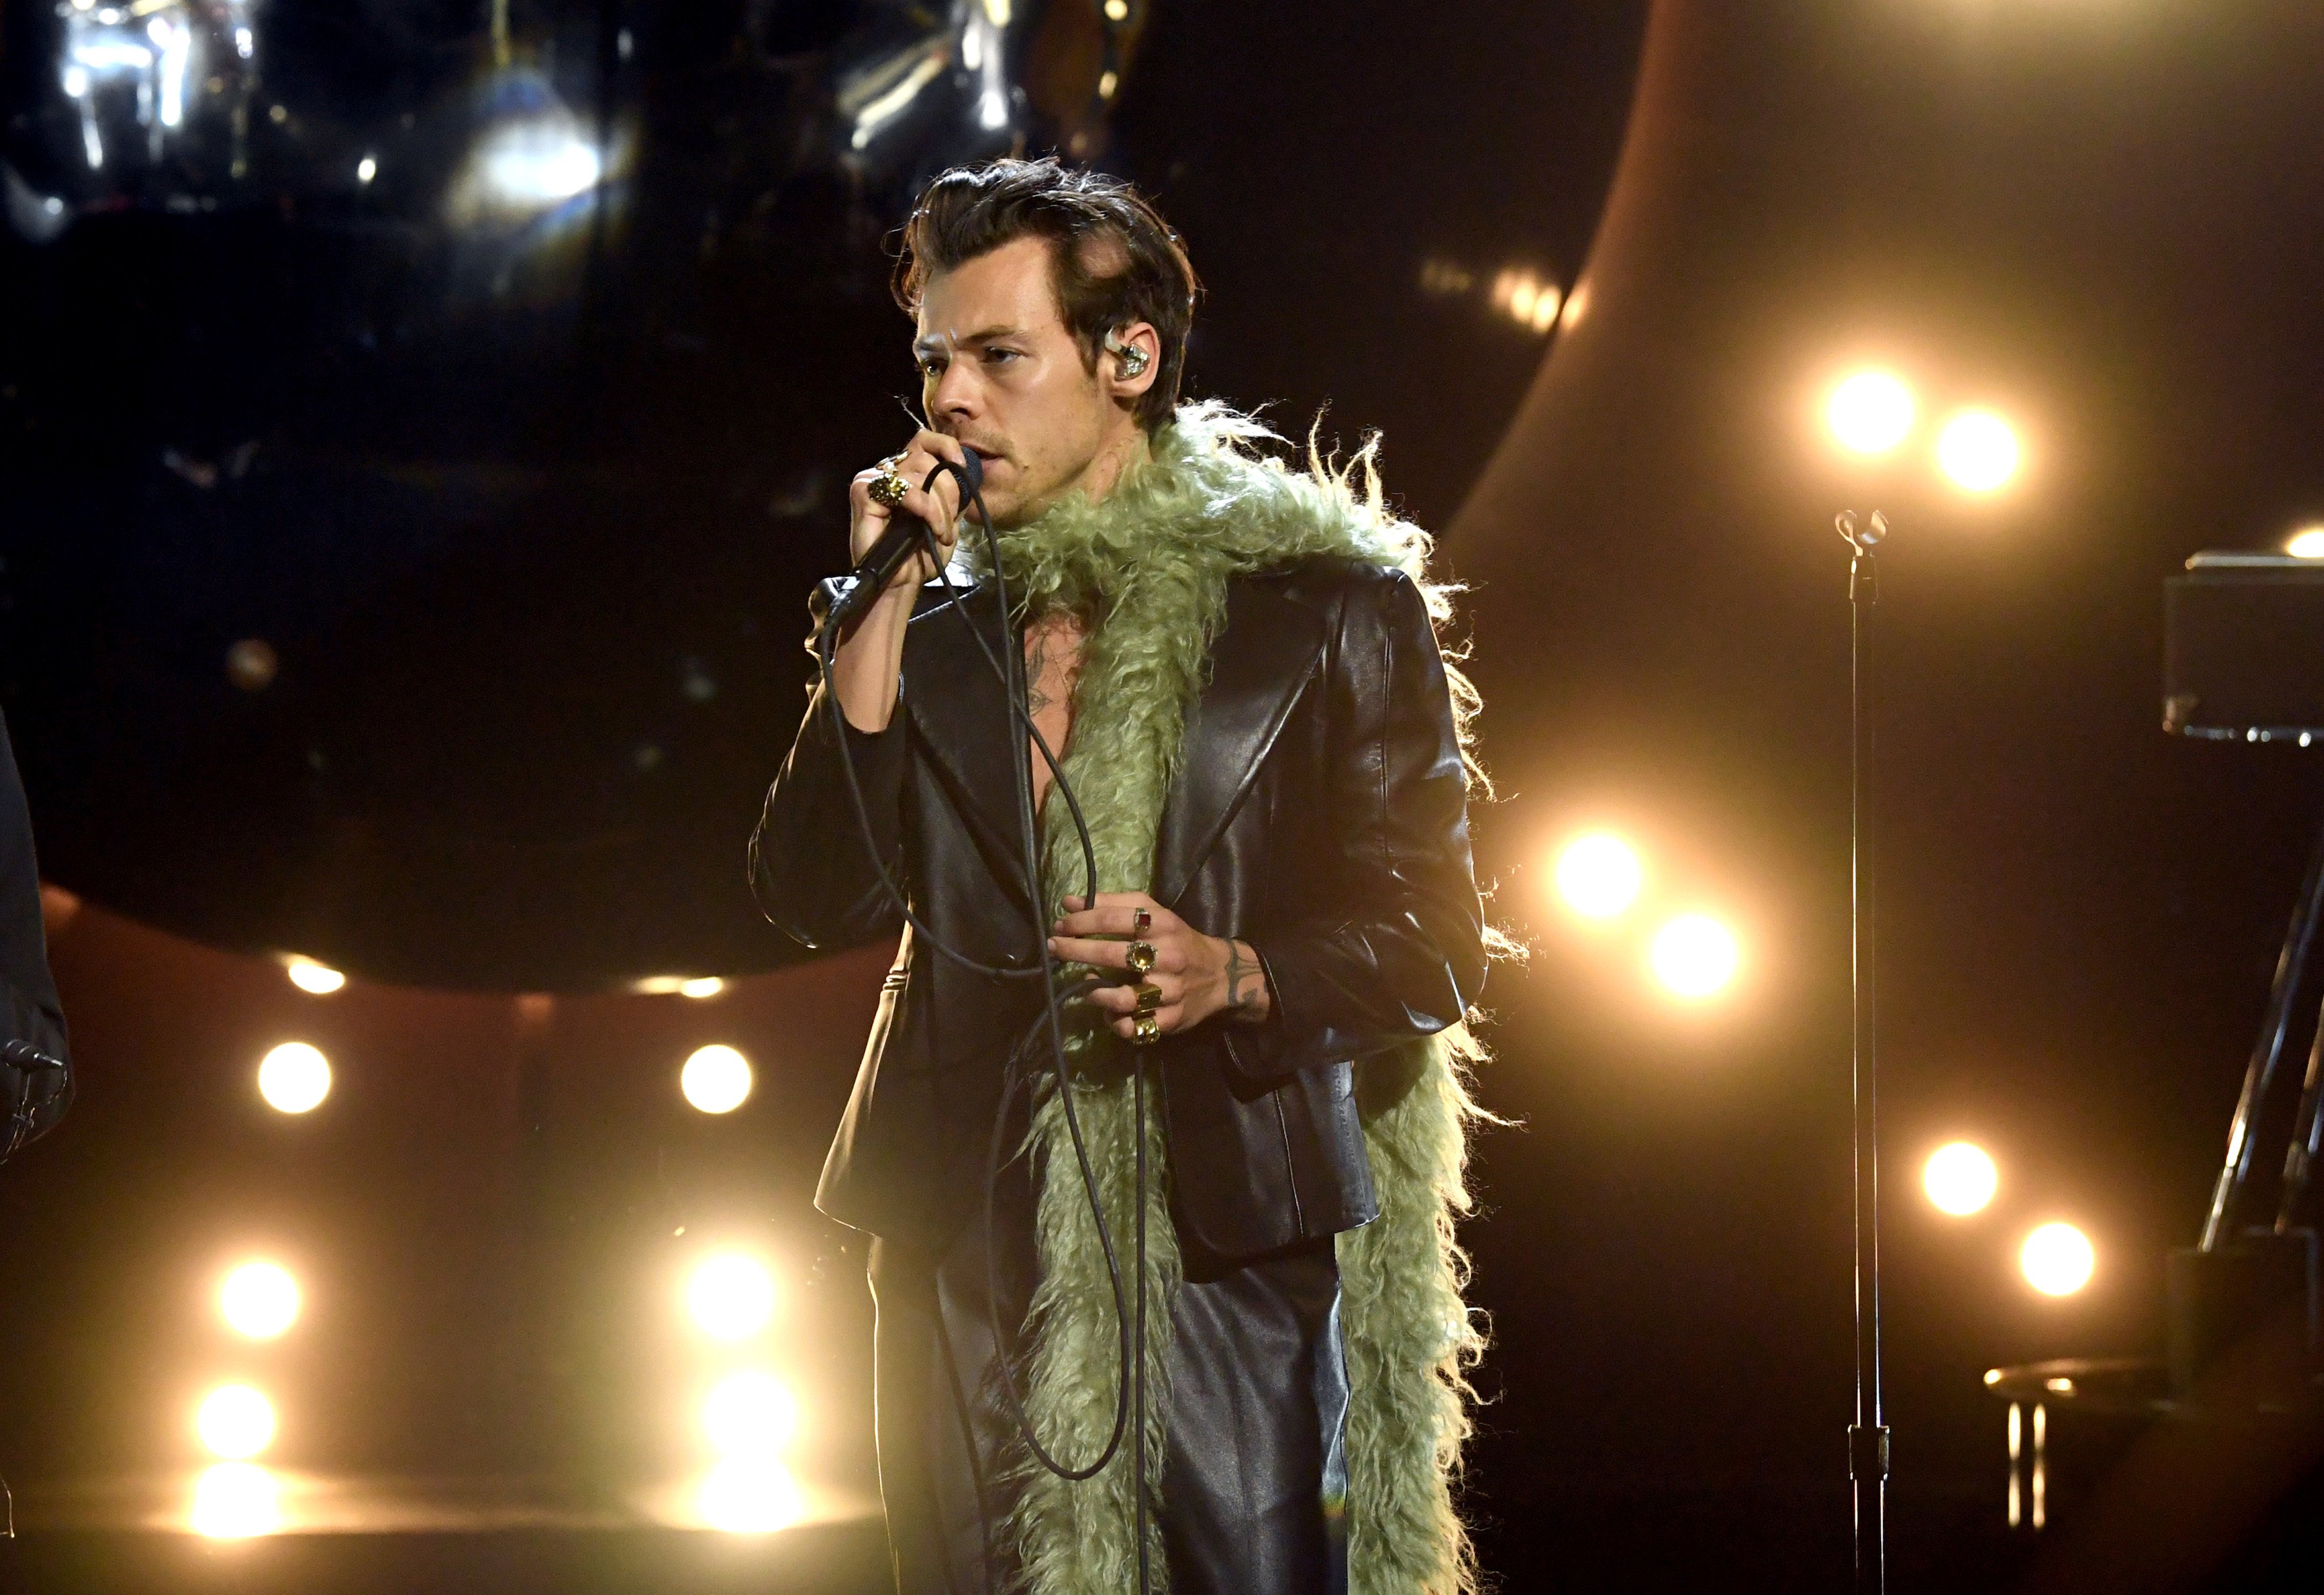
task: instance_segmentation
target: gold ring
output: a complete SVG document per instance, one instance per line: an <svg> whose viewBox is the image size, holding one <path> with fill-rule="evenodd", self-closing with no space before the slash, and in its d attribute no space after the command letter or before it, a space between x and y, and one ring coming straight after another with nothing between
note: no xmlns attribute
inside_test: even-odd
<svg viewBox="0 0 2324 1595"><path fill-rule="evenodd" d="M908 490L908 484L889 463L883 462L881 474L869 484L868 493L872 499L890 509L900 507Z"/></svg>
<svg viewBox="0 0 2324 1595"><path fill-rule="evenodd" d="M1150 912L1142 906L1133 909L1132 935L1141 937L1151 929L1152 918Z"/></svg>
<svg viewBox="0 0 2324 1595"><path fill-rule="evenodd" d="M1125 960L1128 969L1134 973L1143 975L1154 969L1157 961L1157 951L1152 943L1140 940L1133 940L1126 946Z"/></svg>
<svg viewBox="0 0 2324 1595"><path fill-rule="evenodd" d="M1151 1014L1139 1015L1136 1019L1132 1039L1134 1045L1151 1045L1160 1039L1161 1030L1157 1019Z"/></svg>
<svg viewBox="0 0 2324 1595"><path fill-rule="evenodd" d="M1143 983L1137 987L1135 1014L1140 1016L1152 1015L1162 1006L1163 995L1159 988L1152 983Z"/></svg>

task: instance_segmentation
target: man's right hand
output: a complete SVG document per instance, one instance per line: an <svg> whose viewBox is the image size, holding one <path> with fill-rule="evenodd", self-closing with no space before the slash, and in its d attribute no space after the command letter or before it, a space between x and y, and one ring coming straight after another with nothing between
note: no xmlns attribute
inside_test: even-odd
<svg viewBox="0 0 2324 1595"><path fill-rule="evenodd" d="M948 561L957 539L960 499L958 481L948 474L938 478L929 491L920 486L940 464L964 465L965 449L955 438L923 429L891 462L857 473L851 485L851 562L861 561L899 514L917 518L931 531L942 561ZM900 592L906 596L936 576L937 568L923 548L900 565L881 597L884 605ZM890 468L908 484L901 505L892 509L872 496L869 488Z"/></svg>
<svg viewBox="0 0 2324 1595"><path fill-rule="evenodd" d="M924 491L921 485L940 463L964 464L964 446L949 436L923 429L891 463L858 473L851 484L851 562L860 562L898 515L912 515L929 528L941 562L950 561L958 533L959 490L957 480L947 473ZM901 652L918 588L935 578L938 566L924 547L902 562L874 604L841 639L834 662L834 685L847 721L858 730L875 734L885 729L892 717L899 688ZM873 498L869 488L890 468L908 484L901 504L893 509Z"/></svg>

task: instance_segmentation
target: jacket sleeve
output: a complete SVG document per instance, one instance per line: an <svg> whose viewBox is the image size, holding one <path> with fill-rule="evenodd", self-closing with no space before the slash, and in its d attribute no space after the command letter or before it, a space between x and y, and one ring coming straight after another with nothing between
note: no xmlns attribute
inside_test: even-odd
<svg viewBox="0 0 2324 1595"><path fill-rule="evenodd" d="M1422 596L1411 580L1399 574L1347 596L1326 690L1330 856L1316 864L1338 876L1337 913L1252 942L1265 967L1273 1008L1266 1025L1225 1029L1236 1068L1258 1081L1363 1055L1445 1029L1462 1017L1480 991L1485 973L1482 909L1471 867L1463 771L1445 672Z"/></svg>
<svg viewBox="0 0 2324 1595"><path fill-rule="evenodd" d="M63 1072L47 1069L27 1071L0 1062L0 1150L40 1137L56 1125L71 1103L74 1084L64 1020L47 957L41 910L38 870L28 810L4 727L0 724L0 1039L21 1042L67 1065ZM21 1131L16 1123L19 1114L25 1116Z"/></svg>
<svg viewBox="0 0 2324 1595"><path fill-rule="evenodd" d="M903 885L902 808L908 756L904 712L900 700L883 731L867 734L847 724L818 682L790 753L773 784L748 847L749 874L754 895L769 920L801 943L818 950L852 945L893 932L902 922L874 866L875 856L899 886ZM851 762L864 809L860 816L847 780Z"/></svg>

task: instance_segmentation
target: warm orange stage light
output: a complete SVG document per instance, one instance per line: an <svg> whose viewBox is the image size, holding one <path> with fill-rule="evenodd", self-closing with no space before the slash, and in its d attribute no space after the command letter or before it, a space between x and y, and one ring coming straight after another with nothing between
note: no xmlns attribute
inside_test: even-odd
<svg viewBox="0 0 2324 1595"><path fill-rule="evenodd" d="M1637 899L1643 884L1643 867L1636 851L1618 835L1601 831L1584 834L1567 843L1559 854L1554 874L1560 896L1576 913L1591 919L1610 919L1626 912Z"/></svg>
<svg viewBox="0 0 2324 1595"><path fill-rule="evenodd" d="M1917 410L1911 392L1902 380L1886 371L1868 370L1848 376L1833 389L1826 403L1825 421L1833 436L1849 450L1868 456L1884 454L1896 448L1911 431Z"/></svg>
<svg viewBox="0 0 2324 1595"><path fill-rule="evenodd" d="M1939 1148L1930 1158L1924 1169L1923 1186L1932 1202L1942 1211L1956 1216L1966 1216L1980 1210L1990 1202L1997 1187L1997 1172L1991 1157L1977 1145L1965 1142L1956 1142Z"/></svg>
<svg viewBox="0 0 2324 1595"><path fill-rule="evenodd" d="M2088 1283L2095 1270L2095 1250L2087 1237L2070 1223L2051 1222L2035 1229L2026 1238L2021 1251L2021 1268L2029 1284L2045 1294L2061 1297L2079 1291Z"/></svg>

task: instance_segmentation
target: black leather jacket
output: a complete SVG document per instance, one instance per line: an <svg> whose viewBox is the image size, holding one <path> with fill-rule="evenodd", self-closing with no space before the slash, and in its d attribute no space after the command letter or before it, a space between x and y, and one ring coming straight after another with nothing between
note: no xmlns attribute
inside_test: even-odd
<svg viewBox="0 0 2324 1595"><path fill-rule="evenodd" d="M1460 759L1444 671L1420 593L1407 577L1348 560L1317 558L1232 582L1210 682L1186 723L1181 766L1160 821L1152 895L1204 932L1248 941L1265 963L1274 1012L1259 1026L1214 1018L1154 1048L1180 1234L1223 1258L1254 1256L1367 1223L1378 1210L1353 1094L1351 1060L1454 1024L1477 997L1485 971ZM965 626L994 632L988 589L949 608L931 586L907 631L899 709L882 733L845 732L883 856L934 933L989 965L1035 960L1018 845L1012 757L1025 756L998 684ZM855 1088L824 1172L816 1205L833 1219L894 1238L940 1246L980 1195L1006 1052L1039 1014L1038 981L982 976L914 943L908 932L885 985ZM818 690L750 844L752 887L770 920L809 947L843 946L893 932L900 922L881 890L846 790L831 716Z"/></svg>

